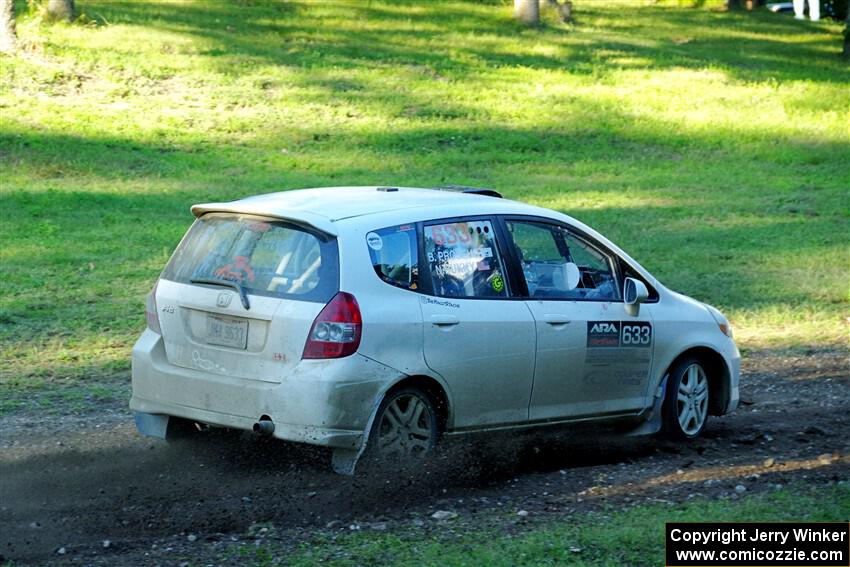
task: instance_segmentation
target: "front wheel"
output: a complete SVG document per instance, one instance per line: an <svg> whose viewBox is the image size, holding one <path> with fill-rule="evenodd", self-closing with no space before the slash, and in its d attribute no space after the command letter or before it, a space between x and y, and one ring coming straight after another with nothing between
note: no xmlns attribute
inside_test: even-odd
<svg viewBox="0 0 850 567"><path fill-rule="evenodd" d="M674 366L669 374L663 412L665 434L676 440L684 440L693 439L699 436L705 428L708 416L709 394L709 386L708 377L704 367L698 359L689 358L681 361Z"/></svg>
<svg viewBox="0 0 850 567"><path fill-rule="evenodd" d="M377 458L397 460L409 463L419 461L434 449L439 437L439 423L435 405L430 396L415 388L404 388L387 395L379 406L369 439L370 453Z"/></svg>

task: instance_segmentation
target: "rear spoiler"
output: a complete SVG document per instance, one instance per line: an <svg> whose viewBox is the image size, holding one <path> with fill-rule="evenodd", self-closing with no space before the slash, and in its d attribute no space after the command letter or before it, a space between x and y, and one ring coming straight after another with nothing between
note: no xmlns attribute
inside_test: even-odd
<svg viewBox="0 0 850 567"><path fill-rule="evenodd" d="M310 212L294 210L290 211L278 211L270 210L268 205L262 206L254 205L248 202L237 202L227 203L210 203L193 205L190 210L194 216L200 218L203 214L218 212L222 212L254 215L283 220L302 227L318 231L332 237L337 237L339 233L335 225L329 218Z"/></svg>
<svg viewBox="0 0 850 567"><path fill-rule="evenodd" d="M445 185L434 187L431 189L453 192L486 196L498 198L503 198L502 194L494 189L474 187L461 185L452 185Z"/></svg>

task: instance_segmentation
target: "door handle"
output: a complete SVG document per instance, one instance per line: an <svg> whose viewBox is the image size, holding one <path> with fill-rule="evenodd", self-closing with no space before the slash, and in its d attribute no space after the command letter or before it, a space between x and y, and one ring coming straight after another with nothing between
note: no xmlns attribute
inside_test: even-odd
<svg viewBox="0 0 850 567"><path fill-rule="evenodd" d="M433 325L440 326L447 326L456 325L459 323L459 319L453 315L431 315L430 319Z"/></svg>
<svg viewBox="0 0 850 567"><path fill-rule="evenodd" d="M557 314L543 314L543 321L551 325L562 325L569 324L572 320L565 315Z"/></svg>

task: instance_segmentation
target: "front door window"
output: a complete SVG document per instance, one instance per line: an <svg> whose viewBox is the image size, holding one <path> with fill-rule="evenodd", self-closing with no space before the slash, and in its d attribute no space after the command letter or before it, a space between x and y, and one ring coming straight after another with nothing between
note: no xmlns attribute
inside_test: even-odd
<svg viewBox="0 0 850 567"><path fill-rule="evenodd" d="M528 289L529 296L534 298L549 299L616 301L620 298L619 288L611 259L588 242L559 226L536 222L508 220L506 224L514 245Z"/></svg>

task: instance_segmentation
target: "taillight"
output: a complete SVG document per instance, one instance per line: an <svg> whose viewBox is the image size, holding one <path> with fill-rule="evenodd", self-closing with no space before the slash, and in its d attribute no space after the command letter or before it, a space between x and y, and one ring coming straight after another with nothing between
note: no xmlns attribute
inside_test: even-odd
<svg viewBox="0 0 850 567"><path fill-rule="evenodd" d="M322 310L313 323L302 355L302 359L317 359L338 358L352 355L358 348L360 343L362 324L360 309L356 300L353 295L343 292L338 292Z"/></svg>
<svg viewBox="0 0 850 567"><path fill-rule="evenodd" d="M147 297L145 315L148 328L157 333L162 335L158 314L156 299L156 293L159 279L158 279L153 288Z"/></svg>

